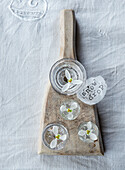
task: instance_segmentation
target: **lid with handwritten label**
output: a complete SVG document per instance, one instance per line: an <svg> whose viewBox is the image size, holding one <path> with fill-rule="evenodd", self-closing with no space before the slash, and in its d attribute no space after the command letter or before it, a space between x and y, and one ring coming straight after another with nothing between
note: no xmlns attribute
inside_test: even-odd
<svg viewBox="0 0 125 170"><path fill-rule="evenodd" d="M77 97L83 102L89 105L93 105L99 103L104 97L106 93L107 89L107 85L103 77L102 76L98 76L96 77L92 77L86 80L85 86L84 84L79 90L77 94Z"/></svg>

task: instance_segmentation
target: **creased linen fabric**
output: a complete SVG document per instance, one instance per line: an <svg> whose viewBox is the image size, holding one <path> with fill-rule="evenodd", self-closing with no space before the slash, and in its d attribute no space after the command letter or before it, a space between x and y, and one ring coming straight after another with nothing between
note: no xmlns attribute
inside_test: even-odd
<svg viewBox="0 0 125 170"><path fill-rule="evenodd" d="M47 1L48 5L47 11L45 16L39 20L33 21L24 21L17 18L9 11L8 6L12 1L7 0L0 0L0 170L84 170L125 170L125 82L125 1L121 0L117 1L111 0L63 0L55 0ZM49 77L48 79L49 71L53 63L58 60L59 52L59 12L63 9L74 9L77 22L77 55L78 59L86 68L88 77L102 75L105 79L108 85L108 90L104 99L98 104L101 128L105 149L105 155L101 157L97 156L93 157L83 156L45 156L37 154L39 129L40 129L41 110L43 102L43 97Z"/></svg>

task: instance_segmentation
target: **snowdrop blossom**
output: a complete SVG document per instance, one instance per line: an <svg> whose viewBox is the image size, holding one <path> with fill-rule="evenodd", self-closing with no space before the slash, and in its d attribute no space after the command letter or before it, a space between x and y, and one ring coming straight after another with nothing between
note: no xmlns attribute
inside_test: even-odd
<svg viewBox="0 0 125 170"><path fill-rule="evenodd" d="M86 130L82 130L82 128L78 133L78 135L84 137L86 140L88 136L90 139L90 140L94 141L98 139L96 135L96 134L93 133L92 124L93 123L89 121L86 125L87 129Z"/></svg>
<svg viewBox="0 0 125 170"><path fill-rule="evenodd" d="M76 102L73 102L69 108L66 107L66 105L63 105L60 107L60 111L63 112L67 112L68 113L67 118L70 120L74 119L73 118L73 110L77 108L78 107Z"/></svg>
<svg viewBox="0 0 125 170"><path fill-rule="evenodd" d="M54 135L54 139L52 140L50 144L50 148L52 148L52 149L56 147L57 145L57 141L60 140L65 141L67 139L67 135L66 134L62 135L58 133L58 128L60 127L56 126L53 126L52 130L51 131Z"/></svg>
<svg viewBox="0 0 125 170"><path fill-rule="evenodd" d="M63 92L67 91L72 85L82 84L84 82L81 80L73 80L68 70L66 68L65 72L65 76L67 80L67 83L63 86L62 91Z"/></svg>

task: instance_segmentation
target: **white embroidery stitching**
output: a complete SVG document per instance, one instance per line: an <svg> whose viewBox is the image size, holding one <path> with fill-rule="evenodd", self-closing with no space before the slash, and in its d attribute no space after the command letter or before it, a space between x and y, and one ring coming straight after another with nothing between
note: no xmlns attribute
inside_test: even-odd
<svg viewBox="0 0 125 170"><path fill-rule="evenodd" d="M9 6L9 9L13 15L20 19L24 20L25 21L31 21L40 19L46 14L47 8L47 4L46 0L38 0L37 2L33 2L33 0L28 0L30 1L25 0L21 0L17 1L18 0L12 0L12 1Z"/></svg>

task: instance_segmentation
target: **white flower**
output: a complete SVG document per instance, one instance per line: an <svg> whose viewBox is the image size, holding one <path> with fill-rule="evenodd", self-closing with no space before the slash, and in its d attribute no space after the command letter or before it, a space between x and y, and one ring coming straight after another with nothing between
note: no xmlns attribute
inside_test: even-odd
<svg viewBox="0 0 125 170"><path fill-rule="evenodd" d="M98 139L97 137L93 132L92 126L92 122L89 121L86 126L87 126L87 130L80 130L78 133L79 136L84 136L85 139L89 136L92 141L94 141Z"/></svg>
<svg viewBox="0 0 125 170"><path fill-rule="evenodd" d="M50 144L50 148L52 148L52 149L56 147L57 145L57 141L60 140L65 141L67 137L66 134L62 135L58 133L58 126L53 126L52 130L50 131L53 132L54 136L54 138L51 142Z"/></svg>
<svg viewBox="0 0 125 170"><path fill-rule="evenodd" d="M82 84L84 82L81 80L73 80L68 70L65 70L65 76L67 80L67 83L63 86L62 91L63 92L67 91L72 85Z"/></svg>
<svg viewBox="0 0 125 170"><path fill-rule="evenodd" d="M74 119L73 118L73 110L77 108L77 103L75 102L73 102L69 108L66 108L66 105L62 105L60 108L60 111L63 112L68 112L67 118L70 120Z"/></svg>

